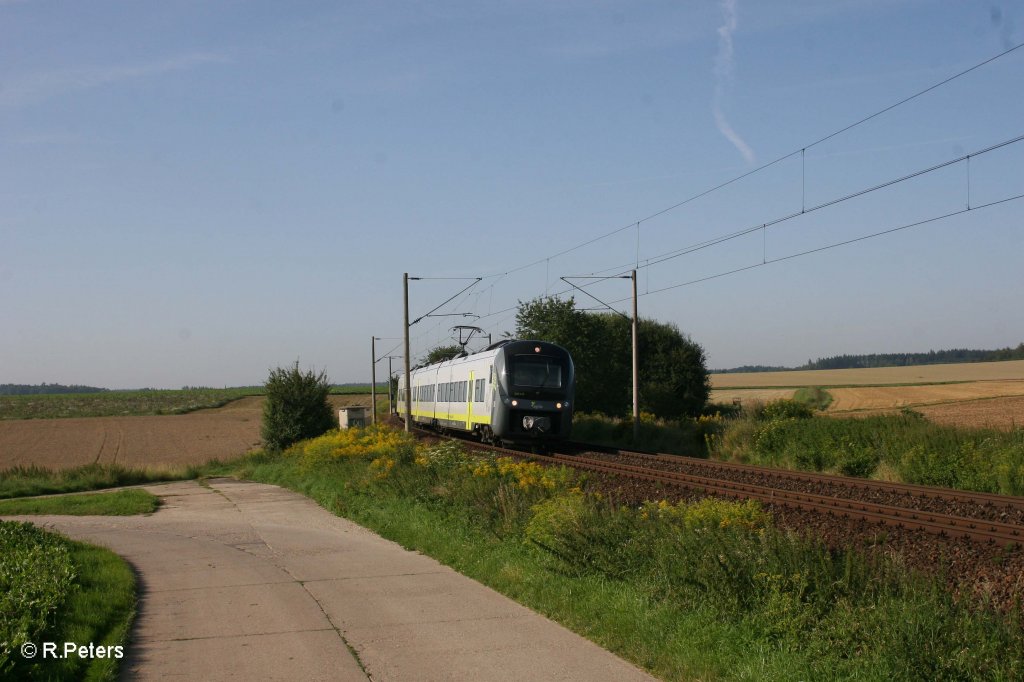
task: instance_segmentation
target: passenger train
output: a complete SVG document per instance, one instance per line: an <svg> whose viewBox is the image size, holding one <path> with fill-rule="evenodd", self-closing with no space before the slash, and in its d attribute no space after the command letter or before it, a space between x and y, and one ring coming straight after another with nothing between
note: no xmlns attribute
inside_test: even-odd
<svg viewBox="0 0 1024 682"><path fill-rule="evenodd" d="M574 365L569 353L564 348L548 342L529 340L502 340L477 353L417 368L410 375L411 416L416 423L469 433L488 443L540 444L547 441L567 438L571 430L575 382ZM406 411L406 388L404 375L400 378L397 404L398 414L404 418Z"/></svg>

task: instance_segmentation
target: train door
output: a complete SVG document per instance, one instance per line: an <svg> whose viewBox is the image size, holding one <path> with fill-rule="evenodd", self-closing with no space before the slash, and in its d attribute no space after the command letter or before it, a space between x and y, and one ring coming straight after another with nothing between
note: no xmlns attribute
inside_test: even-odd
<svg viewBox="0 0 1024 682"><path fill-rule="evenodd" d="M466 430L472 430L472 416L474 396L474 372L470 371L467 385L466 398L467 399L466 420L465 424Z"/></svg>
<svg viewBox="0 0 1024 682"><path fill-rule="evenodd" d="M453 385L451 381L452 376L451 367L446 367L443 376L439 371L439 379L444 379L445 393L443 407L443 415L439 417L446 422L452 421L452 411Z"/></svg>

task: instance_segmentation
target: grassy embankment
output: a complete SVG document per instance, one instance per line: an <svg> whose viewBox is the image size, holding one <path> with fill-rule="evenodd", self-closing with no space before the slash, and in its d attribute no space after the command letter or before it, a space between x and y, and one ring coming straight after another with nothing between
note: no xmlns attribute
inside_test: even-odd
<svg viewBox="0 0 1024 682"><path fill-rule="evenodd" d="M77 492L174 480L194 479L199 475L200 467L182 467L178 469L160 469L130 468L115 464L91 464L69 469L57 470L34 466L9 468L0 471L0 499Z"/></svg>
<svg viewBox="0 0 1024 682"><path fill-rule="evenodd" d="M1024 674L1024 638L1015 615L1000 615L975 602L957 603L936 581L906 572L897 559L869 558L854 551L835 553L777 530L756 504L709 501L687 506L653 502L638 508L625 508L591 493L574 472L527 463L469 456L456 445L415 446L399 433L370 429L328 434L278 455L260 454L209 471L283 485L306 494L328 508L409 547L425 553L563 623L626 658L667 679L1015 679Z"/></svg>
<svg viewBox="0 0 1024 682"><path fill-rule="evenodd" d="M737 418L722 421L719 432L707 438L711 457L762 465L837 473L848 475L1013 495L1024 495L1024 429L1005 431L985 429L963 429L935 424L909 409L897 414L855 418L814 417L812 412L791 401L780 401L744 410Z"/></svg>
<svg viewBox="0 0 1024 682"><path fill-rule="evenodd" d="M576 415L572 437L578 440L628 448L712 458L775 467L824 472L902 482L1024 496L1024 427L1008 431L992 429L968 429L935 424L909 408L897 414L842 418L816 416L815 412L827 406L831 398L823 389L807 388L797 393L797 399L748 404L741 409L723 405L709 407L712 414L695 419L661 420L642 414L639 440L633 440L631 421L595 415Z"/></svg>
<svg viewBox="0 0 1024 682"><path fill-rule="evenodd" d="M127 563L115 554L105 549L69 540L26 523L0 520L0 679L95 680L113 680L116 676L120 657L86 658L73 654L64 659L43 658L42 647L44 642L56 643L62 655L64 642L120 648L124 652L136 606L135 577ZM159 499L146 491L133 489L106 493L7 500L0 501L0 515L127 515L151 513L158 507ZM23 656L22 645L36 646L34 657ZM117 653L112 648L104 653Z"/></svg>
<svg viewBox="0 0 1024 682"><path fill-rule="evenodd" d="M135 579L129 565L108 550L72 541L24 523L0 521L0 679L111 680L116 679L118 659L109 657L89 659L73 654L64 659L42 658L41 648L44 642L56 642L62 654L64 642L111 647L125 646L135 612ZM28 642L40 648L33 659L24 658L21 647Z"/></svg>
<svg viewBox="0 0 1024 682"><path fill-rule="evenodd" d="M138 489L129 489L105 493L82 494L0 500L0 515L97 515L122 516L154 513L159 505L159 498L144 490Z"/></svg>

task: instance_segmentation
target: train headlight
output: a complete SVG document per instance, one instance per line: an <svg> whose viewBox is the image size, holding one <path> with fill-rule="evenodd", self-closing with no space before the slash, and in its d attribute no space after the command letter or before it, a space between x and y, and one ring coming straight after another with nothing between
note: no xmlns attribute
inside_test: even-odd
<svg viewBox="0 0 1024 682"><path fill-rule="evenodd" d="M556 409L562 409L562 403L558 402L560 403L556 403Z"/></svg>
<svg viewBox="0 0 1024 682"><path fill-rule="evenodd" d="M511 403L512 406L515 407L518 405L518 401L516 400L512 400Z"/></svg>
<svg viewBox="0 0 1024 682"><path fill-rule="evenodd" d="M541 347L538 346L534 348L534 349L536 353L540 353L541 351Z"/></svg>

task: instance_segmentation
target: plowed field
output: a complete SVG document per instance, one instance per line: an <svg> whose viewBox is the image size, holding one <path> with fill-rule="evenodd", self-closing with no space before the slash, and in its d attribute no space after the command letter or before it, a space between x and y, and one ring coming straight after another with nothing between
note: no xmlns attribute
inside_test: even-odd
<svg viewBox="0 0 1024 682"><path fill-rule="evenodd" d="M128 466L169 467L204 463L214 458L227 459L237 457L259 446L263 397L246 397L220 408L198 411L183 415L39 419L0 421L0 469L18 465L35 465L52 468L67 468L93 463L116 463ZM369 405L369 396L329 396L334 408L352 405Z"/></svg>

